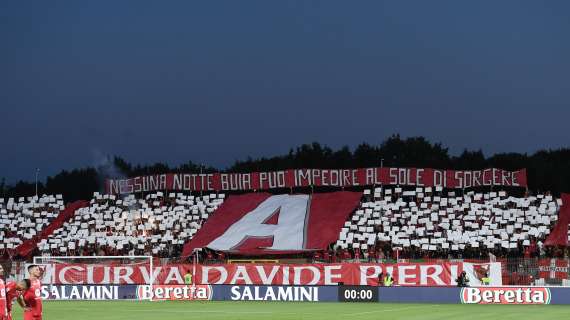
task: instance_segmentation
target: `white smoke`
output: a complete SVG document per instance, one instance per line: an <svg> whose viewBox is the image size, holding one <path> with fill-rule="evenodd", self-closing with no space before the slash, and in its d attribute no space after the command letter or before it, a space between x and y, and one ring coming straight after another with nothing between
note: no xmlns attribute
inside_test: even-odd
<svg viewBox="0 0 570 320"><path fill-rule="evenodd" d="M100 186L100 191L104 192L105 179L123 179L129 177L122 170L115 165L113 157L109 155L106 155L98 149L92 149L93 165L96 170L98 174L98 181Z"/></svg>

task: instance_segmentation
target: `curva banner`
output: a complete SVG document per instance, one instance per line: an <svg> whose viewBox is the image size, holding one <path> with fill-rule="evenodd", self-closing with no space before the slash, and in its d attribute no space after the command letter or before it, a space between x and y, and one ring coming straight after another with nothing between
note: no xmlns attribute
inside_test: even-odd
<svg viewBox="0 0 570 320"><path fill-rule="evenodd" d="M461 302L467 304L549 304L551 299L551 293L549 288L543 287L492 287L488 288L482 287L471 287L461 289Z"/></svg>
<svg viewBox="0 0 570 320"><path fill-rule="evenodd" d="M491 279L491 286L501 286L501 262L474 263L442 261L430 263L398 263L394 264L376 263L303 264L252 264L196 265L195 273L193 278L196 284L224 285L299 285L303 286L322 285L361 285L376 286L381 273L390 273L394 280L394 284L400 286L456 286L455 278L465 269L474 285L479 281L478 277L488 274ZM45 279L46 283L61 284L144 284L150 282L150 273L147 265L136 266L60 264L54 264L51 275ZM193 270L193 265L185 264L173 264L156 267L153 271L153 277L159 285L180 285L184 284L182 275L188 270Z"/></svg>
<svg viewBox="0 0 570 320"><path fill-rule="evenodd" d="M383 185L391 185L425 187L437 187L461 189L475 187L496 186L527 187L526 168L518 171L509 171L493 168L478 170L442 170L427 168L401 168L375 167L373 168L343 169L297 169L263 172L239 173L178 174L168 173L146 176L141 176L125 179L111 179L106 181L105 185L106 193L113 194L128 194L133 193L165 190L178 191L238 191L265 190L313 186L336 187L349 187Z"/></svg>

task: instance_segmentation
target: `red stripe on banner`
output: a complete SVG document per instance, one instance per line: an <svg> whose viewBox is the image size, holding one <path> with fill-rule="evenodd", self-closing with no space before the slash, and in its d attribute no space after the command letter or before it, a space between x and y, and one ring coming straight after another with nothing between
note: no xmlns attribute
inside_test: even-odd
<svg viewBox="0 0 570 320"><path fill-rule="evenodd" d="M340 230L350 214L355 210L359 203L361 197L361 193L349 192L334 192L332 193L325 193L313 194L311 198L311 206L309 220L309 231L307 235L307 249L325 249L328 245L337 240Z"/></svg>
<svg viewBox="0 0 570 320"><path fill-rule="evenodd" d="M563 203L560 209L558 217L558 221L552 229L551 232L545 241L546 246L568 246L568 228L570 224L570 194L561 194L562 203Z"/></svg>
<svg viewBox="0 0 570 320"><path fill-rule="evenodd" d="M241 219L244 215L253 210L271 195L267 193L250 193L243 195L234 195L229 197L215 212L205 223L199 231L195 235L192 240L184 245L182 256L187 256L191 255L194 249L206 247L212 241L220 236L232 225Z"/></svg>

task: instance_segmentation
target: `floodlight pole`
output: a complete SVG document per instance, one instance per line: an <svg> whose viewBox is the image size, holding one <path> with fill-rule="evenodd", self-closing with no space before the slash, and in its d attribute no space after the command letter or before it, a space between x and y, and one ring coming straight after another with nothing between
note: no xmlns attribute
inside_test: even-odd
<svg viewBox="0 0 570 320"><path fill-rule="evenodd" d="M200 167L200 177L201 181L200 196L202 196L203 195L203 191L204 187L202 178L203 170L203 165L201 162Z"/></svg>
<svg viewBox="0 0 570 320"><path fill-rule="evenodd" d="M192 281L193 286L196 282L196 280L195 278L198 261L198 254L201 249L202 248L194 248L193 251L193 260Z"/></svg>
<svg viewBox="0 0 570 320"><path fill-rule="evenodd" d="M40 170L39 168L36 168L35 181L35 194L37 198L38 195L38 178Z"/></svg>
<svg viewBox="0 0 570 320"><path fill-rule="evenodd" d="M381 160L380 163L380 167L383 168L384 158L379 159Z"/></svg>

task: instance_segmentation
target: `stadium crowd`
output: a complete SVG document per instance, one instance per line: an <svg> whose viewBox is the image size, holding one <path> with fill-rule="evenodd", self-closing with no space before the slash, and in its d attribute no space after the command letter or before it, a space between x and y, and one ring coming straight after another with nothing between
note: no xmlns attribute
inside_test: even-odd
<svg viewBox="0 0 570 320"><path fill-rule="evenodd" d="M543 242L558 218L560 199L555 199L549 194L528 195L520 198L509 196L505 191L482 193L468 192L460 196L453 191L446 194L439 188L426 187L404 192L401 188L365 190L361 205L345 224L334 247L334 255L344 260L355 260L374 261L386 258L423 259L444 258L471 258L484 259L496 257L535 257L544 255L547 249ZM324 254L317 253L315 259L325 259Z"/></svg>
<svg viewBox="0 0 570 320"><path fill-rule="evenodd" d="M38 247L42 255L63 256L110 255L144 255L162 257L175 257L180 255L183 244L188 240L199 230L206 219L212 214L224 200L225 194L212 194L201 196L186 195L181 193L170 193L156 192L145 196L144 199L136 199L134 195L127 196L122 199L114 195L102 195L96 192L88 207L77 210L74 217L46 239L39 242Z"/></svg>
<svg viewBox="0 0 570 320"><path fill-rule="evenodd" d="M62 195L48 195L28 197L11 198L5 199L0 197L0 240L0 257L6 255L13 255L15 249L24 242L33 238L48 226L59 214L65 207Z"/></svg>
<svg viewBox="0 0 570 320"><path fill-rule="evenodd" d="M557 220L560 201L547 193L520 197L509 196L505 191L481 193L472 191L460 194L456 191L445 192L439 188L418 188L411 191L396 187L365 189L360 205L345 223L336 242L331 244L328 250L306 255L315 261L379 261L385 259L446 259L465 258L486 259L495 257L514 258L567 255L567 251L551 252L542 244ZM224 201L225 194L212 194L197 196L181 193L154 192L141 198L130 195L122 197L95 193L88 206L77 210L72 218L46 238L38 242L36 254L62 256L124 255L151 255L163 258L179 257L184 243L191 239L206 221ZM40 233L65 207L61 195L46 195L39 197L0 199L0 234L3 240L0 244L0 253L11 250ZM221 262L226 258L225 254L205 249L200 256L205 262Z"/></svg>

